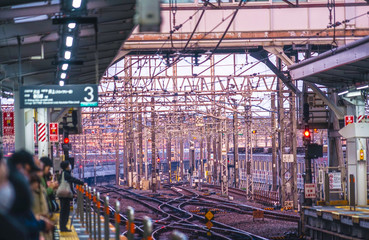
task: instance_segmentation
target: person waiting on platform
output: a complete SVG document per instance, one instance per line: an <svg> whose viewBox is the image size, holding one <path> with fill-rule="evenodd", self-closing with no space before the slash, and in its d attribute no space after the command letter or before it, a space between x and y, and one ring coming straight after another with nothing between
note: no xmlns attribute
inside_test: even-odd
<svg viewBox="0 0 369 240"><path fill-rule="evenodd" d="M6 160L2 158L2 154L0 150L0 240L11 240L15 239L20 240L26 240L26 233L22 225L14 218L9 215L9 212L13 204L15 197L15 191L13 186L8 179L8 170L7 165L5 161Z"/></svg>
<svg viewBox="0 0 369 240"><path fill-rule="evenodd" d="M8 161L9 173L9 181L13 186L15 191L15 195L14 202L9 212L10 216L15 218L22 226L26 233L26 239L31 240L39 240L39 235L40 231L50 232L54 228L54 224L48 219L40 216L37 220L31 209L33 201L30 185L30 177L36 172L41 170L35 163L32 155L28 151L22 150L16 152L12 155Z"/></svg>
<svg viewBox="0 0 369 240"><path fill-rule="evenodd" d="M51 214L58 211L59 207L55 200L55 197L54 190L56 190L59 185L58 182L51 181L53 176L51 172L51 168L53 167L53 163L51 159L48 157L41 157L40 160L43 164L43 168L42 169L43 173L41 179L41 184L46 190L48 207Z"/></svg>
<svg viewBox="0 0 369 240"><path fill-rule="evenodd" d="M66 161L61 162L60 166L63 170L59 180L60 185L57 191L57 196L59 197L60 201L60 220L59 218L60 230L62 232L68 232L72 231L70 230L66 227L69 218L70 208L70 203L73 197L73 189L72 184L83 185L83 181L80 180L71 176L71 168L70 163L68 160L64 160ZM64 181L68 183L69 188L67 192L65 188L63 187L67 184L63 184Z"/></svg>

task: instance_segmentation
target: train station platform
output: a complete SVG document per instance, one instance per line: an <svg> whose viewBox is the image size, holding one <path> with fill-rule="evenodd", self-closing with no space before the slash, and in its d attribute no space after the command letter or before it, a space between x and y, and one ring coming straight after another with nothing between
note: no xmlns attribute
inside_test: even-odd
<svg viewBox="0 0 369 240"><path fill-rule="evenodd" d="M305 223L304 228L308 239L368 239L369 233L369 205L363 206L352 207L345 205L347 206L322 206L304 207L303 211L304 223Z"/></svg>
<svg viewBox="0 0 369 240"><path fill-rule="evenodd" d="M83 225L81 221L78 218L71 216L68 222L67 227L72 231L70 232L61 232L59 227L59 223L57 223L56 227L57 231L56 229L55 239L66 240L79 240L77 239L83 240L94 239L94 231L90 235L86 229L86 224ZM110 240L114 240L116 239L114 226L110 223L109 222L110 233L109 238ZM101 215L100 218L101 239L105 239L104 236L104 219ZM119 238L123 240L126 239L123 235ZM59 214L55 214L57 219L59 219ZM92 218L92 226L96 226L95 225ZM96 237L98 234L98 230L96 230Z"/></svg>

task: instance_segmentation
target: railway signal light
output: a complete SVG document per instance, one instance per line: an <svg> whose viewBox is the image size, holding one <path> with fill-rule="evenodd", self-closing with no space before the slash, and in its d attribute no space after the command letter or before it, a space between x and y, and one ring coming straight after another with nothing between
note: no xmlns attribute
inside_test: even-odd
<svg viewBox="0 0 369 240"><path fill-rule="evenodd" d="M308 144L310 141L311 135L310 131L309 126L305 126L304 135L304 139Z"/></svg>
<svg viewBox="0 0 369 240"><path fill-rule="evenodd" d="M305 129L305 130L304 134L305 138L309 138L310 137L310 133L309 129Z"/></svg>
<svg viewBox="0 0 369 240"><path fill-rule="evenodd" d="M68 137L65 137L63 141L65 144L68 144L70 141Z"/></svg>

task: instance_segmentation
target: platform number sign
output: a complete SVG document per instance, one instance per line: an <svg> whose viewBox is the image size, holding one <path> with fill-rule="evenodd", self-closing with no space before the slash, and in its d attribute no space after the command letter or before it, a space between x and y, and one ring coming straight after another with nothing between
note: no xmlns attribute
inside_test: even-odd
<svg viewBox="0 0 369 240"><path fill-rule="evenodd" d="M81 85L68 85L60 86L54 85L32 86L22 86L20 89L20 108L45 108L68 107L98 107L98 86L95 84L83 84Z"/></svg>
<svg viewBox="0 0 369 240"><path fill-rule="evenodd" d="M316 196L315 184L311 184L307 183L305 185L305 198L309 198L313 199L317 197Z"/></svg>
<svg viewBox="0 0 369 240"><path fill-rule="evenodd" d="M354 123L354 116L352 115L345 115L345 126L347 126L349 124Z"/></svg>

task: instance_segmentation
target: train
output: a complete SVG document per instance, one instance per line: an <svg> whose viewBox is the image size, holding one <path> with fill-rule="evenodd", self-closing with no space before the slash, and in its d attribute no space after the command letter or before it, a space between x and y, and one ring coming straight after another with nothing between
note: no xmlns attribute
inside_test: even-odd
<svg viewBox="0 0 369 240"><path fill-rule="evenodd" d="M254 185L257 189L270 189L272 184L272 148L252 148L252 155L254 164L252 173ZM115 165L116 159L116 153L104 153L98 154L88 153L85 158L85 154L75 154L76 161L76 165L83 165L82 160L84 160L84 166L100 165L104 165L108 164ZM305 149L302 147L297 147L297 188L301 191L303 188L303 174L305 171L305 166L304 155ZM314 159L312 162L313 180L314 182L317 177L318 169L328 165L328 161L325 150L323 158ZM168 172L169 166L165 156L167 151L158 150L159 161L156 159L159 171ZM227 155L228 171L230 174L230 179L233 179L232 175L234 171L233 150L231 147ZM186 175L190 169L189 154L188 149L184 149L184 171ZM199 169L200 163L199 156L200 158L200 153L197 148L195 151L195 173ZM173 173L178 171L180 168L180 161L171 160L171 169ZM245 148L239 148L239 162L245 161L246 156L245 152ZM207 158L203 159L204 167L204 172L210 172L211 170ZM119 152L120 166L123 167L123 162L124 156L123 152ZM150 160L147 163L148 174L151 174L152 165ZM151 151L148 151L148 158L151 159ZM286 168L290 168L290 163L286 163ZM171 153L171 158L174 159L174 152ZM245 180L243 175L241 174L241 180ZM286 178L290 178L289 174L286 174ZM207 156L206 152L204 155ZM124 175L124 171L123 173L122 178Z"/></svg>

